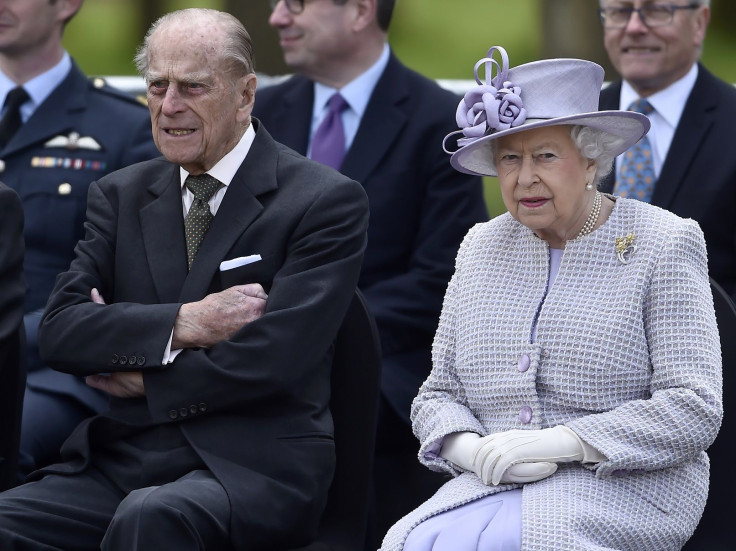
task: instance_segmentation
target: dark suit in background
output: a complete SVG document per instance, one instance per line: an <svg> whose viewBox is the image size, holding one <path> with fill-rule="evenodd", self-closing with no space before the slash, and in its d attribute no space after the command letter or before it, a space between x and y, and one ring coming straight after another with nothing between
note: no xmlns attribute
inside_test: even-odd
<svg viewBox="0 0 736 551"><path fill-rule="evenodd" d="M697 80L688 98L656 184L651 202L680 216L696 220L703 230L707 248L710 275L732 296L736 296L736 217L733 213L736 206L736 155L733 147L736 142L736 88L712 75L703 65L699 63ZM618 109L621 83L617 82L602 90L599 108L603 110ZM602 191L612 192L616 174L612 172L601 184Z"/></svg>
<svg viewBox="0 0 736 551"><path fill-rule="evenodd" d="M38 354L37 333L40 317L57 275L69 267L77 241L84 236L83 226L88 189L91 182L108 173L133 163L160 156L152 140L150 118L144 105L132 97L108 86L101 79L88 79L74 63L70 73L36 110L0 152L0 178L18 193L24 205L26 254L24 263L27 285L25 325L27 334L28 358L27 396L24 407L20 464L21 479L35 468L57 459L59 446L82 419L107 407L107 396L84 384L84 379L57 372L44 365Z"/></svg>
<svg viewBox="0 0 736 551"><path fill-rule="evenodd" d="M382 344L382 395L378 429L374 478L377 517L374 537L381 538L390 525L431 495L445 479L426 469L417 460L418 443L411 431L409 417L410 404L431 368L431 346L446 286L454 270L454 258L462 238L473 224L488 219L480 179L453 171L442 148L443 136L457 128L453 117L460 98L403 65L392 54L371 96L356 135L341 167L342 174L362 183L369 200L371 216L368 232L368 242L359 283L377 322ZM261 118L276 139L303 154L307 153L314 94L314 82L296 75L285 82L258 91L254 113Z"/></svg>
<svg viewBox="0 0 736 551"><path fill-rule="evenodd" d="M18 446L22 400L22 387L25 379L24 356L21 352L23 311L23 303L25 288L22 265L24 249L23 242L23 212L19 197L11 190L0 182L0 491L14 485L16 477Z"/></svg>

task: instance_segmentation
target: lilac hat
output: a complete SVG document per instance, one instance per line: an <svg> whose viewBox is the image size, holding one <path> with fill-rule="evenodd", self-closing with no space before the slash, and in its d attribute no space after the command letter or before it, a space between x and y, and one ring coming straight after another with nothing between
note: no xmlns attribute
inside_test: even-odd
<svg viewBox="0 0 736 551"><path fill-rule="evenodd" d="M604 72L600 66L590 61L575 59L551 59L532 62L509 69L507 53L502 47L494 46L488 52L488 56L475 63L474 72L477 86L465 94L458 107L456 115L457 124L461 129L446 136L442 146L451 156L451 165L460 172L479 175L498 176L491 158L489 142L503 136L530 129L556 125L581 125L600 129L618 138L619 142L612 152L615 156L622 153L646 134L650 126L649 120L644 114L620 110L598 111L598 103ZM445 144L450 136L463 134L457 141L458 149L453 152L447 150ZM478 72L481 65L485 65L485 83L480 79ZM494 52L498 52L502 60L501 65L493 58ZM495 66L496 76L491 78Z"/></svg>

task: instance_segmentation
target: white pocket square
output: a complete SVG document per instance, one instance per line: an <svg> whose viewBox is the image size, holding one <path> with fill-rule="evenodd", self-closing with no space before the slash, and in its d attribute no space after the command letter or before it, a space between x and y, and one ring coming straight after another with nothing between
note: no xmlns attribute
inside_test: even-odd
<svg viewBox="0 0 736 551"><path fill-rule="evenodd" d="M221 262L220 267L220 271L226 271L256 262L262 259L260 254L255 254L253 255L245 256L232 259Z"/></svg>
<svg viewBox="0 0 736 551"><path fill-rule="evenodd" d="M54 147L65 148L71 150L81 149L96 150L100 150L101 148L100 144L93 138L88 136L82 137L78 132L72 132L67 136L59 135L46 142L43 146L50 148Z"/></svg>

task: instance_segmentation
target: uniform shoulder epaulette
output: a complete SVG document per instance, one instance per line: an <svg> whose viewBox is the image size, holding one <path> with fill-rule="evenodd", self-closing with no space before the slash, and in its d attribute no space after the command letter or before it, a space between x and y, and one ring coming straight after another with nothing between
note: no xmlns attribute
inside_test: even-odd
<svg viewBox="0 0 736 551"><path fill-rule="evenodd" d="M147 101L145 91L143 92L133 91L129 92L109 85L105 79L101 77L89 77L90 86L94 89L102 93L133 103L145 106L147 106Z"/></svg>

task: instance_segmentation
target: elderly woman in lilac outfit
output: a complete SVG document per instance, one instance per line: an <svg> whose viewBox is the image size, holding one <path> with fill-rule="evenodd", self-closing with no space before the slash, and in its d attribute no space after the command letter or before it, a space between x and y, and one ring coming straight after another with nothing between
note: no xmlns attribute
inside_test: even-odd
<svg viewBox="0 0 736 551"><path fill-rule="evenodd" d="M433 349L433 369L412 405L413 429L420 441L419 460L430 468L453 476L430 500L399 521L385 536L382 551L503 551L680 550L697 525L707 497L709 464L705 450L715 438L722 418L720 347L708 277L704 239L697 224L646 203L599 193L597 186L616 156L635 144L650 128L647 117L634 112L596 110L604 71L593 62L571 59L542 60L509 69L505 50L494 47L474 66L478 86L461 100L457 115L461 136L450 163L461 172L497 176L507 213L471 229L458 252L455 273L448 287Z"/></svg>

